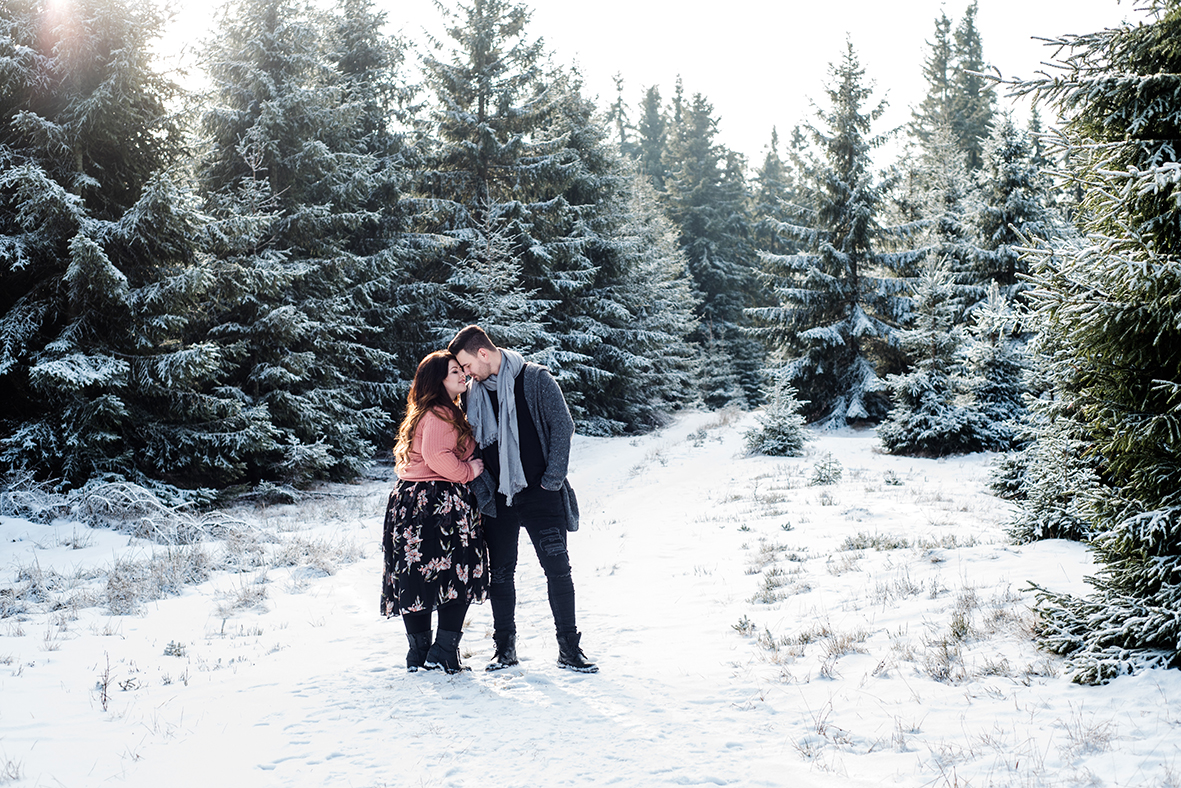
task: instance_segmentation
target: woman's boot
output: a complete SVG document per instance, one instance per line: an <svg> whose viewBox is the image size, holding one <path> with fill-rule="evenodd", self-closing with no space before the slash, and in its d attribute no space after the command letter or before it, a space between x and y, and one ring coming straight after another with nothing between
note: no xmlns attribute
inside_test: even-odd
<svg viewBox="0 0 1181 788"><path fill-rule="evenodd" d="M435 642L430 648L426 656L425 665L427 669L443 668L449 675L471 669L461 664L458 645L463 633L459 631L453 631L439 630L436 635Z"/></svg>
<svg viewBox="0 0 1181 788"><path fill-rule="evenodd" d="M430 631L415 633L407 633L409 644L406 660L407 672L415 672L419 669L425 667L425 663L428 652L432 644Z"/></svg>

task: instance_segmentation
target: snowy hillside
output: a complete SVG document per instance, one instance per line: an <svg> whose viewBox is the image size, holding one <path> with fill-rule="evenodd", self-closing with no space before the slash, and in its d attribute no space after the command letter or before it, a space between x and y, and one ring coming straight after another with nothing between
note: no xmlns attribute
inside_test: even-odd
<svg viewBox="0 0 1181 788"><path fill-rule="evenodd" d="M1174 786L1181 783L1181 671L1153 671L1096 688L1071 685L1057 660L1031 647L1028 582L1061 591L1081 591L1090 560L1080 544L1054 541L1012 547L1002 532L1008 506L985 491L989 456L926 460L880 455L872 431L816 434L801 459L744 458L742 433L754 424L752 414L689 414L658 433L635 439L576 439L570 468L583 508L583 528L570 537L584 648L603 670L590 676L559 670L541 571L524 543L518 580L521 666L489 675L481 669L492 650L489 605L473 607L462 645L471 673L405 672L402 622L378 617L379 535L388 479L329 487L308 503L229 513L240 525L215 529L228 539L171 549L119 533L62 521L50 526L0 519L0 786L358 786L859 786Z"/></svg>

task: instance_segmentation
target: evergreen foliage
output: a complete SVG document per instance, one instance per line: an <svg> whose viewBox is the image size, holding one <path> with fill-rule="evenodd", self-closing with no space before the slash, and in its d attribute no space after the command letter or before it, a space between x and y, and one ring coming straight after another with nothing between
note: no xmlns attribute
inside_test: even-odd
<svg viewBox="0 0 1181 788"><path fill-rule="evenodd" d="M645 91L640 110L640 118L637 129L639 140L635 154L640 164L641 172L649 178L656 189L663 191L666 172L665 167L665 151L667 144L668 124L659 90L655 85Z"/></svg>
<svg viewBox="0 0 1181 788"><path fill-rule="evenodd" d="M698 401L699 347L689 339L697 330L696 310L698 302L675 228L665 214L658 196L646 178L636 171L629 180L627 198L619 236L622 246L621 275L617 282L606 284L601 294L607 302L613 301L623 307L610 322L609 349L624 356L628 371L609 380L601 396L618 402L619 417L632 432L665 424L669 413Z"/></svg>
<svg viewBox="0 0 1181 788"><path fill-rule="evenodd" d="M1163 0L1149 4L1151 17L1147 22L1062 39L1061 74L1020 84L1019 89L1050 101L1071 117L1063 133L1074 175L1086 190L1079 217L1088 242L1043 257L1036 268L1041 326L1055 339L1067 408L1078 414L1090 456L1097 462L1098 484L1085 496L1085 514L1096 531L1091 545L1099 567L1088 596L1078 597L1041 591L1041 643L1069 658L1076 682L1101 682L1145 666L1181 666L1181 430L1178 411L1181 388L1181 203L1178 199L1181 139L1181 47L1181 2Z"/></svg>
<svg viewBox="0 0 1181 788"><path fill-rule="evenodd" d="M1057 232L1046 204L1047 180L1034 161L1035 149L1026 132L1016 126L1009 112L998 117L984 146L982 163L978 176L977 198L968 217L975 240L974 282L977 302L984 298L991 283L996 281L1005 297L1012 299L1028 286L1021 278L1029 272L1023 250L1037 241L1055 237Z"/></svg>
<svg viewBox="0 0 1181 788"><path fill-rule="evenodd" d="M703 328L704 340L701 346L699 365L695 375L702 403L709 410L718 410L728 407L745 407L747 402L730 354L720 334L725 330L711 324L705 324Z"/></svg>
<svg viewBox="0 0 1181 788"><path fill-rule="evenodd" d="M269 426L242 440L243 480L299 482L320 478L350 478L370 459L373 443L390 429L389 408L400 392L395 359L383 346L383 334L404 311L386 300L393 260L364 235L382 236L387 220L373 194L395 192L397 175L389 158L392 145L375 122L374 104L381 101L380 85L340 68L349 55L372 56L372 52L349 41L325 16L296 1L249 0L223 9L219 36L207 44L203 57L212 85L201 121L206 150L196 171L207 211L213 218L206 245L216 261L217 288L204 318L204 333L224 347L228 365L220 384Z"/></svg>
<svg viewBox="0 0 1181 788"><path fill-rule="evenodd" d="M117 0L82 0L69 4L16 0L0 8L0 279L0 390L4 391L0 462L6 469L23 469L70 487L101 478L148 484L177 479L184 485L215 481L235 466L235 436L258 428L253 417L216 385L224 359L219 348L208 341L186 341L187 316L202 304L211 282L193 244L202 222L189 193L161 173L180 155L182 130L167 107L179 90L151 67L148 44L161 32L163 19L152 5Z"/></svg>
<svg viewBox="0 0 1181 788"><path fill-rule="evenodd" d="M972 409L979 416L981 449L1006 452L1018 448L1022 442L1021 426L1027 419L1026 397L1028 392L1025 377L1028 364L1020 331L1021 318L1012 307L1012 303L1001 294L999 286L994 283L984 301L971 312L971 340L966 347L965 359Z"/></svg>
<svg viewBox="0 0 1181 788"><path fill-rule="evenodd" d="M912 119L908 127L911 137L922 147L926 148L939 128L949 129L970 173L979 169L983 161L983 141L987 137L994 110L995 100L990 82L982 74L988 66L983 55L983 44L976 25L977 1L973 0L965 10L964 16L954 28L952 22L944 12L936 19L933 38L926 42L928 50L924 58L922 72L927 84L927 92L919 106L912 110Z"/></svg>
<svg viewBox="0 0 1181 788"><path fill-rule="evenodd" d="M446 255L452 283L504 275L511 278L498 284L501 294L514 300L511 314L496 317L507 333L492 338L509 346L514 338L524 342L515 348L550 367L560 382L580 430L590 434L612 434L653 424L652 403L679 399L679 392L639 390L636 380L656 381L648 374L660 364L651 336L638 342L637 316L644 300L633 288L666 287L652 269L643 269L631 250L638 230L627 213L630 176L625 162L607 141L608 133L595 116L595 106L583 97L577 74L543 68L544 49L527 35L528 13L523 6L495 0L475 0L450 13L451 50L425 60L426 84L436 97L429 116L431 143L419 186L432 211L426 228L451 240ZM474 314L461 298L455 299L438 334L443 340ZM674 312L657 316L648 309L647 321L675 332L687 303L660 301ZM499 266L498 273L469 269L473 260ZM687 352L675 343L669 350L674 355ZM479 309L501 308L489 303Z"/></svg>
<svg viewBox="0 0 1181 788"><path fill-rule="evenodd" d="M792 255L760 254L769 286L779 305L749 309L749 313L762 324L759 334L786 351L789 378L808 402L807 419L835 427L858 419L881 419L889 409L884 384L877 372L877 364L896 342L895 328L908 315L907 282L890 275L918 259L922 253L910 251L890 252L883 250L900 241L904 231L881 226L876 218L883 194L870 171L870 151L884 142L884 138L869 135L872 122L882 115L884 103L866 109L872 90L864 84L864 72L850 43L840 62L830 67L829 110L818 113L823 128L809 127L823 158L810 167L811 181L803 185L806 203L817 206L809 224L783 223L778 232L796 238L805 251Z"/></svg>
<svg viewBox="0 0 1181 788"><path fill-rule="evenodd" d="M993 118L995 99L990 81L983 75L988 65L984 58L982 41L976 25L977 1L972 0L955 30L953 38L954 67L950 107L952 128L966 154L969 171L974 172L983 165L983 146Z"/></svg>
<svg viewBox="0 0 1181 788"><path fill-rule="evenodd" d="M666 168L664 196L670 218L680 228L681 242L696 288L701 295L700 320L711 328L713 342L720 344L738 378L746 400L757 401L761 394L760 372L764 349L742 330L747 322L744 310L756 303L758 286L753 267L755 255L750 239L751 218L742 157L716 142L717 124L712 105L699 93L687 104L678 99L673 116L678 119L672 126L664 156ZM708 403L721 399L718 392L706 392Z"/></svg>
<svg viewBox="0 0 1181 788"><path fill-rule="evenodd" d="M954 282L944 263L932 255L918 277L910 327L899 332L899 344L913 361L913 369L907 373L888 376L887 381L893 396L893 406L886 421L878 427L878 435L886 451L893 454L936 457L979 450L982 442L981 433L986 426L978 413L964 403L966 387L959 355L966 341L963 329L955 325Z"/></svg>
<svg viewBox="0 0 1181 788"><path fill-rule="evenodd" d="M760 426L747 432L745 438L747 450L751 453L772 456L800 456L808 437L804 428L805 420L800 411L803 404L796 397L797 393L781 366L766 370L765 374L771 385L769 394L765 400L764 412L758 417Z"/></svg>
<svg viewBox="0 0 1181 788"><path fill-rule="evenodd" d="M922 72L927 84L927 92L918 108L912 109L912 119L908 127L911 136L924 146L928 143L936 130L942 128L950 131L954 127L955 80L957 68L952 32L952 22L943 11L935 21L934 38L926 42L928 50L924 58Z"/></svg>
<svg viewBox="0 0 1181 788"><path fill-rule="evenodd" d="M797 182L802 179L794 166L807 144L802 131L797 126L793 131L790 143L789 160L785 162L780 154L778 133L774 128L763 163L755 173L752 194L752 242L755 248L764 252L780 255L793 253L799 251L793 238L781 235L778 230L780 225L796 219L801 211Z"/></svg>

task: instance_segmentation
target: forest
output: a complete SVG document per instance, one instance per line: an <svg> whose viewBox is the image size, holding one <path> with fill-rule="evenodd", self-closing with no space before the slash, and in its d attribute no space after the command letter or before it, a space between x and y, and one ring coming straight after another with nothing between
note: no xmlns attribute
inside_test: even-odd
<svg viewBox="0 0 1181 788"><path fill-rule="evenodd" d="M203 91L185 91L162 71L151 51L167 16L147 0L8 0L0 11L0 423L1 496L35 484L64 495L112 480L141 486L172 504L210 505L235 495L288 496L316 480L349 480L388 452L416 361L470 322L555 372L582 435L647 433L680 409L763 408L749 450L770 455L798 452L804 429L876 428L883 452L926 457L996 451L993 490L1022 506L1011 538L1087 540L1103 567L1089 597L1040 596L1041 639L1046 648L1074 656L1078 681L1104 681L1142 665L1178 665L1181 655L1181 92L1181 2L1149 1L1138 24L1058 40L1057 70L1031 81L991 81L972 3L960 19L934 19L920 75L928 90L905 130L904 155L880 171L870 157L889 137L874 125L883 112L852 44L835 54L814 119L770 138L765 159L755 163L721 144L710 99L679 83L670 97L653 86L600 107L530 31L528 6L502 0L446 4L448 38L438 48L386 34L386 14L369 0L341 0L329 9L293 0L234 0L219 10L218 36L202 45ZM1020 119L998 108L998 93L1030 97L1050 116Z"/></svg>

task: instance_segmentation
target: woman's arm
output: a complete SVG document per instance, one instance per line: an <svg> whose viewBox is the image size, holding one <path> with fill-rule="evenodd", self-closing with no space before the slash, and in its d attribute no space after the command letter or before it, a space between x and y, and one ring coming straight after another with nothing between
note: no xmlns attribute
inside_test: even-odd
<svg viewBox="0 0 1181 788"><path fill-rule="evenodd" d="M468 460L461 456L457 444L456 430L452 425L434 413L425 413L418 426L421 439L421 454L425 463L432 472L453 482L468 483L478 475L481 469L476 467L478 460Z"/></svg>

